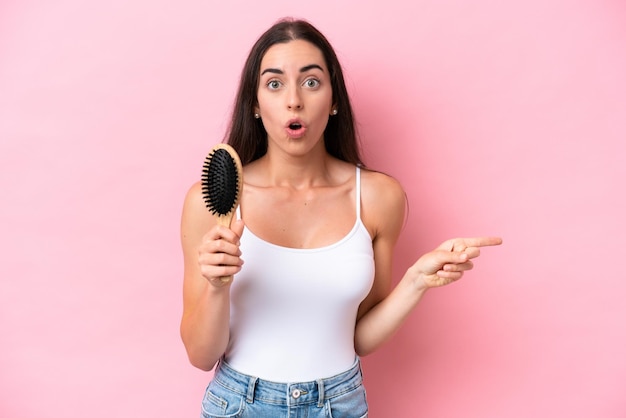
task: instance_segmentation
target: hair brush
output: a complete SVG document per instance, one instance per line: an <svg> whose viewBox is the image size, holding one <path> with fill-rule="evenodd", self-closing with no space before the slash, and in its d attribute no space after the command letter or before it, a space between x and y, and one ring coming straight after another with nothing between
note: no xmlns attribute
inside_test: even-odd
<svg viewBox="0 0 626 418"><path fill-rule="evenodd" d="M241 161L237 153L230 145L224 144L219 144L214 146L206 157L203 166L201 181L201 187L203 199L208 210L215 218L218 224L229 227L234 216L240 200L243 186ZM228 276L220 279L226 283L233 278Z"/></svg>

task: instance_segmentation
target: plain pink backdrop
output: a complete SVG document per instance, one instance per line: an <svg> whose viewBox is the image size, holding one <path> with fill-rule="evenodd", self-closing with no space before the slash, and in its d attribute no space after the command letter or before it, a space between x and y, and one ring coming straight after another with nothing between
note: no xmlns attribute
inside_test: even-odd
<svg viewBox="0 0 626 418"><path fill-rule="evenodd" d="M210 375L189 366L179 335L182 263L178 232L182 200L189 185L197 179L206 151L222 138L243 60L255 39L280 16L306 17L328 36L343 62L369 165L392 174L404 184L410 201L410 216L397 249L397 277L420 255L449 237L482 234L502 235L505 245L484 250L475 270L456 285L430 292L392 342L363 361L372 417L520 417L626 417L626 283L624 276L626 196L626 8L620 0L529 0L522 2L444 0L364 2L323 0L305 4L275 0L260 3L156 0L93 2L61 0L52 2L4 1L0 6L0 381L0 416L9 418L60 417L198 417L200 400Z"/></svg>

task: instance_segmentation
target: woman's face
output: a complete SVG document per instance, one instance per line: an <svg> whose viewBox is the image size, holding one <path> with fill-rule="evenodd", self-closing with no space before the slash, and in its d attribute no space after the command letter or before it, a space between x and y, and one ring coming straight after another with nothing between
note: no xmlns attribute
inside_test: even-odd
<svg viewBox="0 0 626 418"><path fill-rule="evenodd" d="M259 85L257 94L258 106L255 111L259 113L268 136L268 148L277 147L290 154L303 155L316 146L323 146L323 134L332 110L332 91L329 72L322 53L316 46L304 40L295 40L287 43L276 44L269 48L261 61Z"/></svg>

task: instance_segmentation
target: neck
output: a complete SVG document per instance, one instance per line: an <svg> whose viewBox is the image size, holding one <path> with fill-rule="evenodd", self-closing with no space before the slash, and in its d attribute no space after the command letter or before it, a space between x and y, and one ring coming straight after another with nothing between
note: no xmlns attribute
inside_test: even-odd
<svg viewBox="0 0 626 418"><path fill-rule="evenodd" d="M329 176L329 164L332 157L322 147L319 151L315 150L303 156L297 156L273 153L269 152L263 157L261 163L266 174L266 180L270 186L289 187L295 189L302 189L315 186L322 184L326 184Z"/></svg>

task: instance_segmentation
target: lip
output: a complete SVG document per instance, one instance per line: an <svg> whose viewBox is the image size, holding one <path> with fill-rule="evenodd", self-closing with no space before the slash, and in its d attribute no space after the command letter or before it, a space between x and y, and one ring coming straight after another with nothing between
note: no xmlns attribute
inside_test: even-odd
<svg viewBox="0 0 626 418"><path fill-rule="evenodd" d="M306 134L307 128L306 124L302 120L298 118L293 118L288 121L285 125L285 130L288 136L293 139L297 139L302 137ZM296 129L292 129L290 126L294 124L299 124L300 128Z"/></svg>

